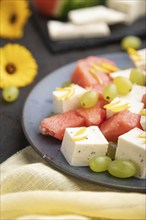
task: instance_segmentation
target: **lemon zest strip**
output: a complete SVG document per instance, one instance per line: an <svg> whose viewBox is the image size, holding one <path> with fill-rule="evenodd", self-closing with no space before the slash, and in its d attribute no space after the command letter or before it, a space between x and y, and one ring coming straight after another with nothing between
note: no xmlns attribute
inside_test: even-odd
<svg viewBox="0 0 146 220"><path fill-rule="evenodd" d="M85 139L86 139L87 136L83 136L79 137L73 137L72 140L77 141L81 141Z"/></svg>
<svg viewBox="0 0 146 220"><path fill-rule="evenodd" d="M142 116L146 116L146 109L142 109L140 112L140 113Z"/></svg>
<svg viewBox="0 0 146 220"><path fill-rule="evenodd" d="M68 86L66 87L58 87L57 86L56 91L66 91L71 90L69 89L75 85L72 83Z"/></svg>
<svg viewBox="0 0 146 220"><path fill-rule="evenodd" d="M89 71L92 76L99 82L99 84L103 85L103 81L101 79L95 71L95 70L91 68Z"/></svg>
<svg viewBox="0 0 146 220"><path fill-rule="evenodd" d="M142 138L146 138L146 135L140 135L137 137Z"/></svg>
<svg viewBox="0 0 146 220"><path fill-rule="evenodd" d="M119 112L126 109L130 108L129 104L127 103L122 105L121 105L109 108L109 110L113 111L114 112Z"/></svg>
<svg viewBox="0 0 146 220"><path fill-rule="evenodd" d="M146 135L140 135L137 137L144 139L144 144L146 144Z"/></svg>
<svg viewBox="0 0 146 220"><path fill-rule="evenodd" d="M63 89L65 90L60 90L61 91L66 91L66 94L63 95L59 97L57 97L57 100L68 99L73 96L73 95L75 92L75 90L71 89L66 90L68 89ZM58 90L58 91L59 91L59 90Z"/></svg>
<svg viewBox="0 0 146 220"><path fill-rule="evenodd" d="M76 84L72 83L67 87L71 87L75 85Z"/></svg>
<svg viewBox="0 0 146 220"><path fill-rule="evenodd" d="M109 70L108 70L105 68L99 66L95 64L94 63L92 67L94 67L92 68L99 71L103 73L110 73Z"/></svg>
<svg viewBox="0 0 146 220"><path fill-rule="evenodd" d="M130 55L134 55L140 57L140 54L133 48L128 48L128 52Z"/></svg>
<svg viewBox="0 0 146 220"><path fill-rule="evenodd" d="M124 103L126 104L117 105L122 101L120 100L117 101L109 104L107 104L103 107L107 109L108 109L114 112L117 112L130 108L129 103Z"/></svg>
<svg viewBox="0 0 146 220"><path fill-rule="evenodd" d="M65 88L58 88L57 86L56 91L67 91L67 89Z"/></svg>
<svg viewBox="0 0 146 220"><path fill-rule="evenodd" d="M84 133L85 132L87 128L85 127L83 127L75 133L74 136L78 136Z"/></svg>
<svg viewBox="0 0 146 220"><path fill-rule="evenodd" d="M104 62L100 64L102 65L102 66L106 68L109 72L110 74L112 70L113 73L114 72L120 70L118 67L108 63Z"/></svg>
<svg viewBox="0 0 146 220"><path fill-rule="evenodd" d="M132 59L136 60L134 61L138 60L136 61L141 61L144 59L142 59L140 54L133 48L128 48L128 53Z"/></svg>
<svg viewBox="0 0 146 220"><path fill-rule="evenodd" d="M87 136L86 135L82 136L79 135L81 135L85 132L87 128L86 127L82 127L81 129L76 132L72 138L72 140L76 141L80 141L86 139Z"/></svg>
<svg viewBox="0 0 146 220"><path fill-rule="evenodd" d="M73 90L70 90L70 94L69 92L66 98L68 99L72 97L74 95L75 91L76 90L71 89Z"/></svg>
<svg viewBox="0 0 146 220"><path fill-rule="evenodd" d="M108 108L107 109L116 105L120 103L121 101L122 100L118 100L118 101L104 105L104 108Z"/></svg>

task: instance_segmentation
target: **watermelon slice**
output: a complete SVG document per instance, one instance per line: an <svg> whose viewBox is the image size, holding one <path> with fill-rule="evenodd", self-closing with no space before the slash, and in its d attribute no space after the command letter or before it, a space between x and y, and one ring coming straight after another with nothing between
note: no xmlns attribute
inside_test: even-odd
<svg viewBox="0 0 146 220"><path fill-rule="evenodd" d="M82 108L80 108L76 109L77 114L85 119L85 125L88 126L98 126L105 120L106 116L106 111L102 108L101 108L99 104L93 107L88 109Z"/></svg>
<svg viewBox="0 0 146 220"><path fill-rule="evenodd" d="M104 99L102 95L99 95L98 103L97 103L100 107L105 109L104 106L109 103L108 101Z"/></svg>
<svg viewBox="0 0 146 220"><path fill-rule="evenodd" d="M61 5L59 7L59 4L62 4L64 1L52 0L46 1L48 0L33 0L33 3L34 5L37 9L39 11L45 15L54 16L54 15L57 16L57 11L56 9L58 4L58 11L61 6Z"/></svg>
<svg viewBox="0 0 146 220"><path fill-rule="evenodd" d="M128 110L124 110L116 114L110 118L106 120L101 124L100 129L103 134L108 141L111 141L116 142L119 136L127 132L136 127L142 129L141 125L140 124L140 115L135 113L133 113Z"/></svg>
<svg viewBox="0 0 146 220"><path fill-rule="evenodd" d="M85 88L95 89L101 94L105 86L112 81L112 80L109 75L109 74L104 73L106 72L110 73L111 71L103 67L102 65L106 63L107 64L114 66L116 66L113 61L112 61L108 59L91 56L90 56L86 58L78 61L75 69L71 77L71 81L74 83L79 85Z"/></svg>
<svg viewBox="0 0 146 220"><path fill-rule="evenodd" d="M54 137L60 140L62 140L64 135L65 129L68 127L77 127L84 126L84 118L76 114L77 113L73 110L69 111L64 113L51 116L42 120L39 127L42 134L45 135L49 135Z"/></svg>
<svg viewBox="0 0 146 220"><path fill-rule="evenodd" d="M68 12L71 10L81 8L89 7L102 4L105 4L105 0L33 0L33 2L37 9L42 13L47 16L50 16L58 18L58 17L60 18L67 17Z"/></svg>

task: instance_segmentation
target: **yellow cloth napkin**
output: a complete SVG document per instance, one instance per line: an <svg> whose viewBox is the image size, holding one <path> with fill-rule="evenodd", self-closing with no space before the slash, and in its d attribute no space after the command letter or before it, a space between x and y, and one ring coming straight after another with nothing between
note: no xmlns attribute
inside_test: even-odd
<svg viewBox="0 0 146 220"><path fill-rule="evenodd" d="M145 210L146 200L145 194L123 192L83 181L67 175L58 171L53 168L46 162L29 146L17 153L1 164L1 219L4 220L48 220L78 220L101 219L132 220L144 220L146 216Z"/></svg>

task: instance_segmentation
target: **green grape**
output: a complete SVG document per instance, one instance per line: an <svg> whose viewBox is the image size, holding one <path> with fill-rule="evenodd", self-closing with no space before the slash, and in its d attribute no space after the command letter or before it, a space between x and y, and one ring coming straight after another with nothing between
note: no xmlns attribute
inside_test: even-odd
<svg viewBox="0 0 146 220"><path fill-rule="evenodd" d="M8 102L12 102L16 100L18 98L19 94L19 89L15 87L14 87L10 86L12 87L8 87L4 89L3 90L2 95L4 100Z"/></svg>
<svg viewBox="0 0 146 220"><path fill-rule="evenodd" d="M108 166L108 172L113 176L120 178L128 178L134 176L137 172L137 167L132 161L128 160L115 160L111 162Z"/></svg>
<svg viewBox="0 0 146 220"><path fill-rule="evenodd" d="M108 168L109 163L113 162L112 161L110 157L106 156L96 156L92 157L89 161L89 166L92 171L97 172L102 172L107 170Z"/></svg>
<svg viewBox="0 0 146 220"><path fill-rule="evenodd" d="M117 86L115 84L111 83L112 84L109 84L104 87L103 94L104 99L110 102L115 98L118 94Z"/></svg>
<svg viewBox="0 0 146 220"><path fill-rule="evenodd" d="M128 48L132 48L137 50L138 49L140 48L142 43L140 38L139 38L135 36L128 36L124 38L123 38L121 42L121 45L122 49L127 50Z"/></svg>
<svg viewBox="0 0 146 220"><path fill-rule="evenodd" d="M98 93L96 91L90 90L92 91L88 91L83 94L80 99L80 103L83 108L90 108L96 105L96 104L98 100Z"/></svg>
<svg viewBox="0 0 146 220"><path fill-rule="evenodd" d="M117 76L119 77L114 78L114 82L117 87L118 93L121 95L127 95L132 89L132 81L131 83L130 79L127 78L122 76Z"/></svg>
<svg viewBox="0 0 146 220"><path fill-rule="evenodd" d="M144 86L146 81L146 78L142 70L141 69L133 68L131 71L130 75L130 79L132 83L136 83L136 84Z"/></svg>
<svg viewBox="0 0 146 220"><path fill-rule="evenodd" d="M62 85L63 88L68 86L73 83L70 81L65 81Z"/></svg>

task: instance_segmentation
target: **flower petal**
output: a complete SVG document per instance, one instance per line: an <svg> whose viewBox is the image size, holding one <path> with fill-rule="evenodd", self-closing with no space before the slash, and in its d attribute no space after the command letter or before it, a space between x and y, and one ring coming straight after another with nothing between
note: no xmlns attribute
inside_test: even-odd
<svg viewBox="0 0 146 220"><path fill-rule="evenodd" d="M1 77L0 84L0 88L4 88L8 86L24 87L25 86L30 84L34 79L37 74L38 66L35 59L34 58L29 50L23 46L22 46L18 44L7 44L5 47L1 48L0 49L1 56L0 65ZM6 67L9 65L13 65L15 68L15 69L14 73L9 73Z"/></svg>
<svg viewBox="0 0 146 220"><path fill-rule="evenodd" d="M8 1L4 0L0 0L0 22L1 26L0 31L0 37L2 37L12 39L17 39L22 37L23 33L24 26L26 23L31 13L29 9L29 4L27 0L14 0Z"/></svg>

